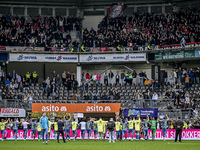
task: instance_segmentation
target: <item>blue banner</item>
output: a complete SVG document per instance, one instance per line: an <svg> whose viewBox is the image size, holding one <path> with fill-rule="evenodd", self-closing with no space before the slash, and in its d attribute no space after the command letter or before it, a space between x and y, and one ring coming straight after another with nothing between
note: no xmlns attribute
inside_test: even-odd
<svg viewBox="0 0 200 150"><path fill-rule="evenodd" d="M145 108L137 109L134 108L130 109L125 109L124 112L124 117L138 117L136 116L140 115L140 117L147 117L147 115L150 117L158 117L158 109L156 108Z"/></svg>
<svg viewBox="0 0 200 150"><path fill-rule="evenodd" d="M200 57L200 50L195 50L195 57Z"/></svg>
<svg viewBox="0 0 200 150"><path fill-rule="evenodd" d="M0 61L8 61L8 54L6 53L0 53Z"/></svg>

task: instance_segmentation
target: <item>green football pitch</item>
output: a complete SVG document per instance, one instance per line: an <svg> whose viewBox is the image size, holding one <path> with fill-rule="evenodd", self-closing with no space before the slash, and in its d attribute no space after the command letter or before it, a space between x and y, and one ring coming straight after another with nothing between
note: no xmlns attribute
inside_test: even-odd
<svg viewBox="0 0 200 150"><path fill-rule="evenodd" d="M42 141L25 141L19 140L15 142L16 141L7 140L9 141L0 141L0 146L1 150L196 150L200 149L200 141L182 141L182 143L176 143L173 141L122 141L118 141L114 143L109 143L108 140L104 141L93 141L95 140L87 141L88 140L83 141L79 140L73 141L74 140L68 141L66 142L68 143L64 143L60 139L60 143L56 143L58 142L52 140L48 142L48 145L45 144L43 145Z"/></svg>

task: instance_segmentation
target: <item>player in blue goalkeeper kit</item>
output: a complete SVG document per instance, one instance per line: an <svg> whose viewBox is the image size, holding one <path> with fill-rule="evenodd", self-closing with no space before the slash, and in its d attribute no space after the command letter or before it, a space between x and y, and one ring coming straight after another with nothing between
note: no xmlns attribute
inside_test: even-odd
<svg viewBox="0 0 200 150"><path fill-rule="evenodd" d="M66 118L66 116L67 114L64 116L64 124L65 124L65 134L66 134L66 141L68 137L70 141L70 122L71 122L71 115L69 114L69 116ZM66 119L65 118L66 118Z"/></svg>
<svg viewBox="0 0 200 150"><path fill-rule="evenodd" d="M40 119L40 126L42 130L42 135L43 143L44 145L44 135L46 132L46 144L48 144L47 140L48 142L48 132L49 124L48 117L46 117L46 113L44 112L42 117Z"/></svg>
<svg viewBox="0 0 200 150"><path fill-rule="evenodd" d="M143 124L143 128L144 140L148 140L148 123L149 117L147 116L146 120L145 118Z"/></svg>
<svg viewBox="0 0 200 150"><path fill-rule="evenodd" d="M13 126L13 132L15 140L16 141L17 141L18 127L19 123L18 119L14 118L14 122L12 122Z"/></svg>
<svg viewBox="0 0 200 150"><path fill-rule="evenodd" d="M92 122L89 120L91 119L89 119L86 124L87 128L88 140L89 142L91 134L91 130Z"/></svg>
<svg viewBox="0 0 200 150"><path fill-rule="evenodd" d="M122 123L121 121L122 129L122 140L124 140L124 137L127 141L127 123L125 119L124 119Z"/></svg>
<svg viewBox="0 0 200 150"><path fill-rule="evenodd" d="M35 119L32 123L32 121L30 122L31 128L32 139L33 138L32 140L34 141L35 140L36 132L36 126L37 124Z"/></svg>
<svg viewBox="0 0 200 150"><path fill-rule="evenodd" d="M168 126L167 121L168 123L169 117L168 118L167 113L162 122L162 124L163 138L163 141L165 141L167 130Z"/></svg>

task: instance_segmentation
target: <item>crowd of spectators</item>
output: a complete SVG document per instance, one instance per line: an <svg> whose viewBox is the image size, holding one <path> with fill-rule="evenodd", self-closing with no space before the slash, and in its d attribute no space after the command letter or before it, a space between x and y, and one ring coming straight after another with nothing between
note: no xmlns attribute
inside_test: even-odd
<svg viewBox="0 0 200 150"><path fill-rule="evenodd" d="M72 39L70 35L70 31L74 30L78 31L76 37L79 38L80 36L80 19L74 16L69 16L66 18L62 16L50 17L41 17L40 15L35 17L30 16L28 19L23 16L20 17L12 15L6 14L7 15L2 15L0 18L0 45L3 46L22 46L41 47L45 47L45 50L49 50L49 47L56 47L58 48L69 47L69 45L72 41Z"/></svg>
<svg viewBox="0 0 200 150"><path fill-rule="evenodd" d="M143 105L143 100L145 100L145 106L152 107L157 107L157 102L162 99L170 100L167 109L171 112L169 115L170 119L173 115L173 111L175 108L184 111L189 112L190 116L194 118L198 116L198 107L200 98L200 94L198 90L199 80L199 73L200 69L198 66L196 69L192 68L186 71L186 69L180 68L172 70L172 72L168 74L166 69L163 75L163 82L158 83L160 82L156 79L149 80L145 71L141 70L138 74L135 70L132 72L128 71L127 73L123 69L120 74L118 70L115 74L111 69L101 74L99 72L95 73L90 73L88 70L87 73L82 72L82 82L80 88L73 72L65 71L60 75L53 71L50 76L45 79L40 85L38 82L38 75L36 71L31 72L27 72L24 76L17 74L15 70L14 70L5 77L2 69L1 74L1 84L5 84L5 86L8 90L7 93L3 90L0 91L1 99L9 99L13 100L13 107L15 103L14 99L19 102L20 107L30 107L34 99L33 93L23 94L25 90L29 91L30 88L35 85L41 87L43 96L47 96L47 100L51 96L55 100L59 100L60 95L59 91L60 86L66 87L68 93L67 97L69 97L70 103L79 103L92 102L97 103L99 99L102 103L116 102L121 99L121 90L119 85L125 86L134 86L147 87L145 91L136 88L130 95L130 91L127 93L134 105L139 108ZM95 90L89 89L88 82L92 82L93 87L110 87L99 91L98 88L95 88ZM166 92L159 92L159 88L165 86ZM196 87L195 90L196 94L192 91L192 87ZM16 96L14 90L19 91ZM169 104L173 104L174 108ZM140 80L136 80L137 77Z"/></svg>
<svg viewBox="0 0 200 150"><path fill-rule="evenodd" d="M93 29L89 30L84 28L83 37L83 44L88 47L113 47L122 46L124 47L129 46L133 46L134 50L138 50L138 45L144 48L150 46L154 49L156 45L162 46L163 45L179 44L182 43L182 46L186 46L183 44L190 42L200 42L200 11L190 10L184 11L186 10L178 10L180 11L163 14L158 15L153 13L144 13L140 15L138 12L134 12L132 16L128 16L125 14L116 18L108 18L107 16L99 23L97 32ZM133 44L127 44L131 42Z"/></svg>

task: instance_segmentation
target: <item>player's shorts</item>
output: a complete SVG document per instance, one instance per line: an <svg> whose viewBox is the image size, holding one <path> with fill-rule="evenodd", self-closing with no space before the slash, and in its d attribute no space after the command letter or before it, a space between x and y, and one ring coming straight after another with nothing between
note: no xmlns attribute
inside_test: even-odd
<svg viewBox="0 0 200 150"><path fill-rule="evenodd" d="M122 130L122 134L127 134L127 130Z"/></svg>
<svg viewBox="0 0 200 150"><path fill-rule="evenodd" d="M77 130L73 130L73 134L77 134Z"/></svg>
<svg viewBox="0 0 200 150"><path fill-rule="evenodd" d="M91 134L91 129L87 130L87 133L90 134Z"/></svg>
<svg viewBox="0 0 200 150"><path fill-rule="evenodd" d="M55 134L59 131L54 130L54 134Z"/></svg>
<svg viewBox="0 0 200 150"><path fill-rule="evenodd" d="M162 129L163 133L167 133L167 127L162 127Z"/></svg>
<svg viewBox="0 0 200 150"><path fill-rule="evenodd" d="M28 130L26 127L25 129L23 129L24 134L27 134Z"/></svg>
<svg viewBox="0 0 200 150"><path fill-rule="evenodd" d="M94 135L97 135L98 134L98 130L92 130L94 131Z"/></svg>
<svg viewBox="0 0 200 150"><path fill-rule="evenodd" d="M120 135L121 133L121 131L116 131L116 135Z"/></svg>
<svg viewBox="0 0 200 150"><path fill-rule="evenodd" d="M14 134L19 132L18 131L17 129L13 129L13 132Z"/></svg>
<svg viewBox="0 0 200 150"><path fill-rule="evenodd" d="M41 131L37 131L37 134L40 135L41 135Z"/></svg>
<svg viewBox="0 0 200 150"><path fill-rule="evenodd" d="M31 130L32 135L33 134L36 134L36 130Z"/></svg>
<svg viewBox="0 0 200 150"><path fill-rule="evenodd" d="M67 129L66 127L65 132L66 133L70 133L70 129Z"/></svg>
<svg viewBox="0 0 200 150"><path fill-rule="evenodd" d="M1 134L4 135L5 134L5 130L1 130Z"/></svg>
<svg viewBox="0 0 200 150"><path fill-rule="evenodd" d="M85 134L85 130L83 128L81 131L82 134Z"/></svg>
<svg viewBox="0 0 200 150"><path fill-rule="evenodd" d="M143 129L143 133L146 134L148 134L148 129Z"/></svg>
<svg viewBox="0 0 200 150"><path fill-rule="evenodd" d="M128 132L133 134L133 129L129 129L129 131Z"/></svg>

